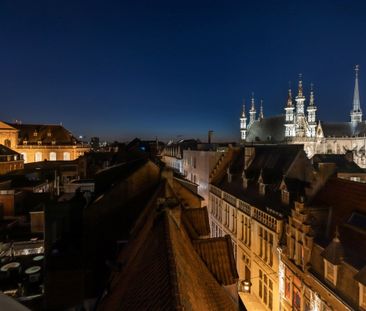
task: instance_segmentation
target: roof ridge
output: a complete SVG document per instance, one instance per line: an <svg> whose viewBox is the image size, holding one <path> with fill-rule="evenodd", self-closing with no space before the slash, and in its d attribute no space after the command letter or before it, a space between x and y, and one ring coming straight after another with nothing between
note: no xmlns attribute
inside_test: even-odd
<svg viewBox="0 0 366 311"><path fill-rule="evenodd" d="M177 271L177 263L172 245L172 241L171 237L169 217L170 217L168 209L162 213L164 213L164 224L166 235L164 240L166 244L167 254L167 258L169 266L169 277L171 285L172 297L174 301L176 310L183 310L181 299L179 292L179 284L177 276L178 272Z"/></svg>

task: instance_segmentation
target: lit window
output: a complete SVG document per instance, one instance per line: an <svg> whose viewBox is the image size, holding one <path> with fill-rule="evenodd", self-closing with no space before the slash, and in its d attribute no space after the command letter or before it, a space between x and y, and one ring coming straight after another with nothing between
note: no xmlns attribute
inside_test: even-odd
<svg viewBox="0 0 366 311"><path fill-rule="evenodd" d="M49 160L52 161L56 161L57 159L56 152L50 152L49 156Z"/></svg>
<svg viewBox="0 0 366 311"><path fill-rule="evenodd" d="M36 152L35 155L35 162L43 161L42 160L42 153L40 152Z"/></svg>
<svg viewBox="0 0 366 311"><path fill-rule="evenodd" d="M70 159L70 153L68 152L64 152L63 154L63 158L65 161L69 161Z"/></svg>
<svg viewBox="0 0 366 311"><path fill-rule="evenodd" d="M37 137L38 135L37 131L36 130L33 134L34 137Z"/></svg>

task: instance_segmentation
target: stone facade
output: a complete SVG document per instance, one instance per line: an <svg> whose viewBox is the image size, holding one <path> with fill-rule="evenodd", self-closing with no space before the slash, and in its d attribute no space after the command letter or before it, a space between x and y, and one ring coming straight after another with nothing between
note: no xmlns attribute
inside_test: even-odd
<svg viewBox="0 0 366 311"><path fill-rule="evenodd" d="M63 127L59 125L44 125L22 124L9 124L4 122L0 122L0 143L22 155L24 163L37 162L46 160L50 161L65 160L75 160L86 152L90 150L89 146L84 145L80 142L68 131Z"/></svg>

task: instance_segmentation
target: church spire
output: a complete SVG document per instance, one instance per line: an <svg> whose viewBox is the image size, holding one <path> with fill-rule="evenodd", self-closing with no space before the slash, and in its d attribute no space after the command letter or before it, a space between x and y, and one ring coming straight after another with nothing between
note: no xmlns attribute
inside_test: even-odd
<svg viewBox="0 0 366 311"><path fill-rule="evenodd" d="M263 107L263 100L262 98L260 105L260 106L259 120L262 120L264 118Z"/></svg>
<svg viewBox="0 0 366 311"><path fill-rule="evenodd" d="M359 65L356 65L355 68L355 84L354 88L353 105L353 109L351 112L351 122L361 122L362 120L362 111L360 105L359 88L358 83L358 79Z"/></svg>
<svg viewBox="0 0 366 311"><path fill-rule="evenodd" d="M298 97L303 97L303 90L302 79L302 75L300 72L299 76L298 91Z"/></svg>
<svg viewBox="0 0 366 311"><path fill-rule="evenodd" d="M242 113L240 119L240 126L241 140L244 141L245 141L246 137L247 127L247 121L245 109L245 102L243 98L243 100Z"/></svg>
<svg viewBox="0 0 366 311"><path fill-rule="evenodd" d="M249 112L250 117L249 118L249 123L248 127L249 127L255 122L256 118L256 113L255 104L254 93L252 93L251 104L251 108Z"/></svg>
<svg viewBox="0 0 366 311"><path fill-rule="evenodd" d="M288 92L287 107L291 107L293 106L292 93L291 88L289 88Z"/></svg>
<svg viewBox="0 0 366 311"><path fill-rule="evenodd" d="M307 108L307 113L308 129L307 136L310 137L315 137L316 135L316 124L317 126L316 119L316 114L317 108L315 105L314 101L314 97L313 84L311 83L310 99L309 104Z"/></svg>

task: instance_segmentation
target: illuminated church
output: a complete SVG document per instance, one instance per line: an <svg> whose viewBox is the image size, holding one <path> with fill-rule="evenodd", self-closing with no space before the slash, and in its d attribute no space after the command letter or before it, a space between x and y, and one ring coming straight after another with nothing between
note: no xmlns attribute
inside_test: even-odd
<svg viewBox="0 0 366 311"><path fill-rule="evenodd" d="M240 131L242 142L304 144L304 148L309 158L316 154L343 154L348 151L352 151L354 161L360 166L366 168L366 123L362 118L362 113L360 102L358 80L358 73L359 69L358 64L355 68L355 81L353 101L353 108L350 113L350 122L326 122L318 120L317 115L317 107L315 103L313 90L311 89L307 106L306 105L306 98L303 92L303 87L301 75L299 80L297 96L294 99L290 88L288 92L288 97L284 109L285 113L281 115L264 118L262 103L260 109L259 118L256 117L256 110L254 96L252 96L248 121L244 105L240 119Z"/></svg>

